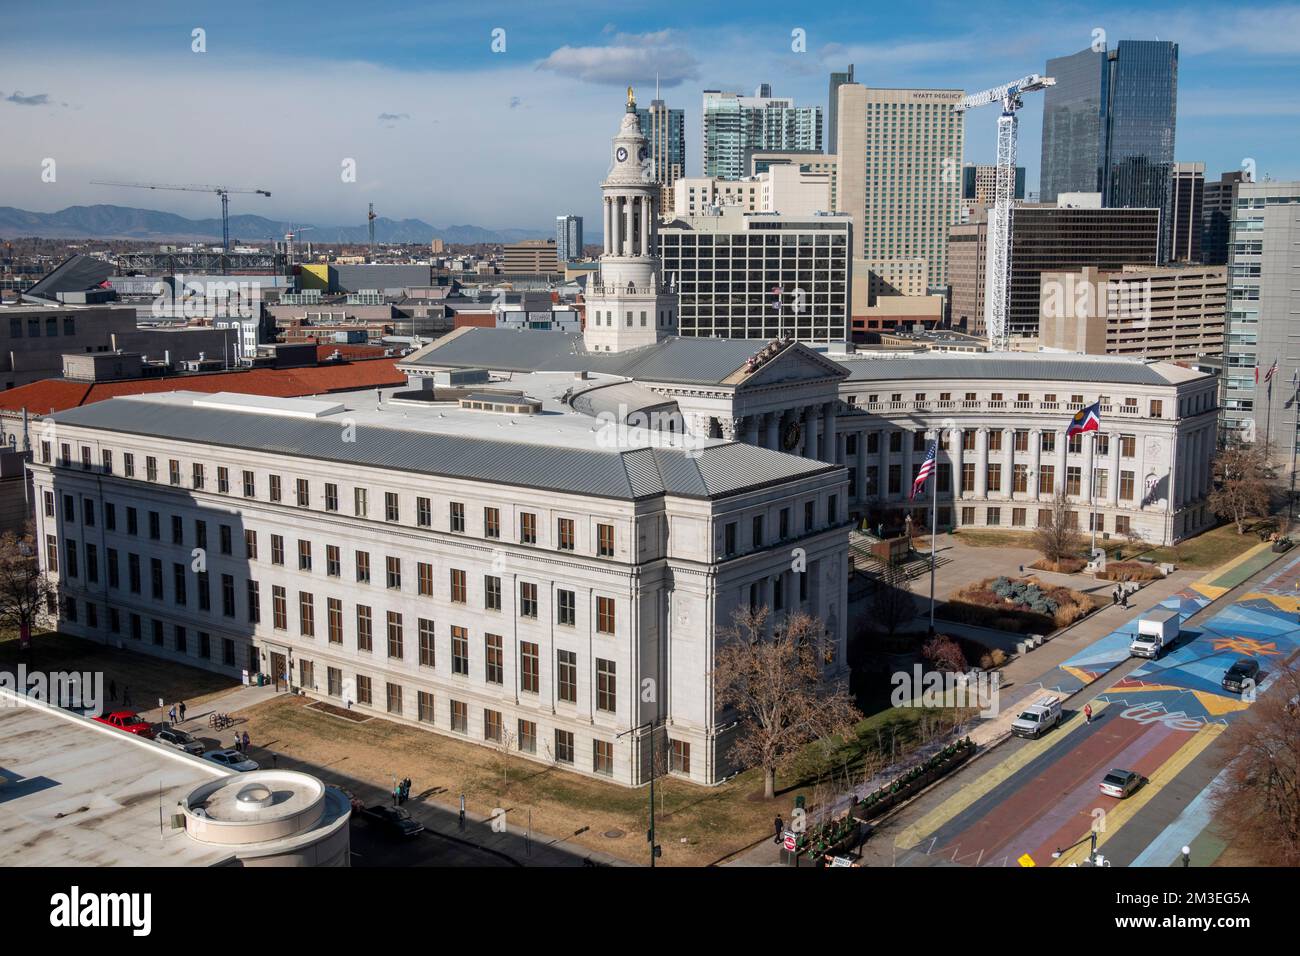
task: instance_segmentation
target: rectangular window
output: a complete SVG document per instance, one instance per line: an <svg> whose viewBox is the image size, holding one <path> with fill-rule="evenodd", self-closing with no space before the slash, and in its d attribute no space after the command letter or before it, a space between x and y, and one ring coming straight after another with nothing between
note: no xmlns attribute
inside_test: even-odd
<svg viewBox="0 0 1300 956"><path fill-rule="evenodd" d="M232 538L232 530L230 525L222 524L219 527L219 547L221 555L232 555L233 551Z"/></svg>
<svg viewBox="0 0 1300 956"><path fill-rule="evenodd" d="M369 676L356 674L357 703L368 706L372 705L373 702L371 678Z"/></svg>
<svg viewBox="0 0 1300 956"><path fill-rule="evenodd" d="M181 475L180 462L175 459L169 459L169 483L173 486L179 486L181 483Z"/></svg>
<svg viewBox="0 0 1300 956"><path fill-rule="evenodd" d="M1130 501L1134 500L1135 480L1135 472L1122 470L1121 469L1119 481L1119 500Z"/></svg>
<svg viewBox="0 0 1300 956"><path fill-rule="evenodd" d="M449 527L451 532L458 533L463 533L465 530L465 521L464 504L460 502L450 502L449 513Z"/></svg>
<svg viewBox="0 0 1300 956"><path fill-rule="evenodd" d="M1028 465L1024 464L1013 464L1013 492L1018 493L1028 493Z"/></svg>
<svg viewBox="0 0 1300 956"><path fill-rule="evenodd" d="M362 551L355 552L356 580L360 583L369 583L371 579L369 553Z"/></svg>
<svg viewBox="0 0 1300 956"><path fill-rule="evenodd" d="M250 579L246 583L248 610L248 621L255 624L260 622L260 587L259 582Z"/></svg>
<svg viewBox="0 0 1300 956"><path fill-rule="evenodd" d="M524 753L535 754L537 743L537 730L535 722L519 719L518 724L518 749Z"/></svg>
<svg viewBox="0 0 1300 956"><path fill-rule="evenodd" d="M315 637L314 618L314 596L308 592L300 592L299 597L300 629L301 636L310 637Z"/></svg>
<svg viewBox="0 0 1300 956"><path fill-rule="evenodd" d="M597 633L611 634L615 633L615 599L610 597L597 597Z"/></svg>
<svg viewBox="0 0 1300 956"><path fill-rule="evenodd" d="M254 472L249 470L242 470L242 488L243 496L250 499L255 497L255 481Z"/></svg>
<svg viewBox="0 0 1300 956"><path fill-rule="evenodd" d="M466 628L458 626L451 626L451 639L453 674L469 675L468 632Z"/></svg>
<svg viewBox="0 0 1300 956"><path fill-rule="evenodd" d="M575 549L575 541L574 520L560 517L557 521L557 548L560 550L567 550L571 551Z"/></svg>
<svg viewBox="0 0 1300 956"><path fill-rule="evenodd" d="M484 709L483 714L484 739L493 742L500 742L502 737L502 714L498 711L488 709Z"/></svg>
<svg viewBox="0 0 1300 956"><path fill-rule="evenodd" d="M555 758L557 762L569 764L574 763L574 736L573 732L556 729L555 734Z"/></svg>
<svg viewBox="0 0 1300 956"><path fill-rule="evenodd" d="M449 569L450 583L450 599L452 603L467 603L467 585L466 572L462 569L454 569Z"/></svg>
<svg viewBox="0 0 1300 956"><path fill-rule="evenodd" d="M690 775L690 742L678 740L670 740L670 772Z"/></svg>
<svg viewBox="0 0 1300 956"><path fill-rule="evenodd" d="M298 544L298 562L299 570L304 571L311 571L312 567L312 550L310 541L299 539Z"/></svg>
<svg viewBox="0 0 1300 956"><path fill-rule="evenodd" d="M273 625L276 630L287 630L287 605L285 588L278 585L272 585L273 601Z"/></svg>
<svg viewBox="0 0 1300 956"><path fill-rule="evenodd" d="M327 692L329 696L337 697L341 697L342 693L342 674L341 669L333 667L327 667Z"/></svg>
<svg viewBox="0 0 1300 956"><path fill-rule="evenodd" d="M485 634L485 679L487 683L503 685L504 673L503 638L499 635L491 634Z"/></svg>
<svg viewBox="0 0 1300 956"><path fill-rule="evenodd" d="M327 641L332 644L341 644L343 639L343 617L342 602L339 598L327 597Z"/></svg>
<svg viewBox="0 0 1300 956"><path fill-rule="evenodd" d="M604 557L610 557L614 556L615 547L614 544L614 526L609 524L597 524L598 555Z"/></svg>
<svg viewBox="0 0 1300 956"><path fill-rule="evenodd" d="M420 596L433 596L433 564L425 562L417 562L417 591Z"/></svg>
<svg viewBox="0 0 1300 956"><path fill-rule="evenodd" d="M500 538L500 512L498 508L494 507L484 507L484 536L488 538L496 539Z"/></svg>
<svg viewBox="0 0 1300 956"><path fill-rule="evenodd" d="M1066 486L1065 490L1067 495L1077 495L1081 494L1082 477L1081 473L1082 469L1078 466L1067 466L1066 473Z"/></svg>
<svg viewBox="0 0 1300 956"><path fill-rule="evenodd" d="M236 613L235 604L235 587L233 575L227 574L222 574L221 578L222 596L222 612L224 616L230 617L234 617Z"/></svg>
<svg viewBox="0 0 1300 956"><path fill-rule="evenodd" d="M520 616L528 618L538 618L538 593L536 584L529 582L520 582Z"/></svg>
<svg viewBox="0 0 1300 956"><path fill-rule="evenodd" d="M269 501L279 503L282 499L282 489L280 476L276 474L269 475Z"/></svg>
<svg viewBox="0 0 1300 956"><path fill-rule="evenodd" d="M737 546L737 526L736 522L730 522L724 526L724 557L732 557L736 554Z"/></svg>
<svg viewBox="0 0 1300 956"><path fill-rule="evenodd" d="M308 507L310 504L310 499L309 480L302 478L297 478L295 484L295 493L296 503L298 507Z"/></svg>
<svg viewBox="0 0 1300 956"><path fill-rule="evenodd" d="M357 641L358 651L369 652L373 651L373 620L371 607L362 605L357 605Z"/></svg>
<svg viewBox="0 0 1300 956"><path fill-rule="evenodd" d="M419 659L420 666L434 667L436 663L435 626L432 620L421 618L418 621Z"/></svg>
<svg viewBox="0 0 1300 956"><path fill-rule="evenodd" d="M339 546L326 544L326 574L330 577L340 577L341 573L341 556Z"/></svg>
<svg viewBox="0 0 1300 956"><path fill-rule="evenodd" d="M520 687L521 691L534 694L539 692L540 674L540 666L539 649L537 643L524 641L520 645Z"/></svg>
<svg viewBox="0 0 1300 956"><path fill-rule="evenodd" d="M536 544L537 539L536 530L536 516L534 513L522 512L520 515L520 542L526 544Z"/></svg>
<svg viewBox="0 0 1300 956"><path fill-rule="evenodd" d="M229 493L229 468L222 466L218 466L217 472L218 478L218 492L224 494Z"/></svg>
<svg viewBox="0 0 1300 956"><path fill-rule="evenodd" d="M571 590L560 589L556 591L557 623L566 626L574 626L576 622L576 593Z"/></svg>
<svg viewBox="0 0 1300 956"><path fill-rule="evenodd" d="M616 665L614 661L596 658L597 691L596 706L598 710L612 713L616 711L617 696Z"/></svg>
<svg viewBox="0 0 1300 956"><path fill-rule="evenodd" d="M1012 508L1012 527L1024 527L1026 522L1026 508Z"/></svg>
<svg viewBox="0 0 1300 956"><path fill-rule="evenodd" d="M203 463L192 463L192 485L194 489L203 489L205 482L205 472Z"/></svg>
<svg viewBox="0 0 1300 956"><path fill-rule="evenodd" d="M386 588L400 591L402 585L401 570L401 559L397 557L386 556Z"/></svg>
<svg viewBox="0 0 1300 956"><path fill-rule="evenodd" d="M1045 464L1040 466L1039 483L1039 495L1050 495L1054 493L1055 485L1055 466Z"/></svg>
<svg viewBox="0 0 1300 956"><path fill-rule="evenodd" d="M1120 454L1122 458L1133 458L1136 454L1136 435L1120 435Z"/></svg>
<svg viewBox="0 0 1300 956"><path fill-rule="evenodd" d="M560 650L557 653L557 695L559 700L568 703L577 703L577 653L572 651Z"/></svg>
<svg viewBox="0 0 1300 956"><path fill-rule="evenodd" d="M434 696L430 693L423 691L417 691L417 718L420 722L431 723L435 723Z"/></svg>
<svg viewBox="0 0 1300 956"><path fill-rule="evenodd" d="M258 557L258 541L256 530L246 529L244 533L245 553L246 558L250 560L256 560Z"/></svg>
<svg viewBox="0 0 1300 956"><path fill-rule="evenodd" d="M400 517L399 504L399 499L397 493L391 492L385 492L385 520L391 522L398 522Z"/></svg>
<svg viewBox="0 0 1300 956"><path fill-rule="evenodd" d="M284 565L284 544L283 537L272 533L271 538L271 561L273 565Z"/></svg>
<svg viewBox="0 0 1300 956"><path fill-rule="evenodd" d="M501 611L502 607L502 594L501 579L495 576L487 575L484 579L484 605L487 610Z"/></svg>
<svg viewBox="0 0 1300 956"><path fill-rule="evenodd" d="M991 492L1001 492L1001 465L998 463L988 463L986 470L987 491Z"/></svg>
<svg viewBox="0 0 1300 956"><path fill-rule="evenodd" d="M421 527L431 527L431 500L427 497L416 497L416 503L417 525Z"/></svg>
<svg viewBox="0 0 1300 956"><path fill-rule="evenodd" d="M338 497L338 488L337 484L331 483L325 483L325 510L328 512L337 512L339 508Z"/></svg>
<svg viewBox="0 0 1300 956"><path fill-rule="evenodd" d="M354 488L354 514L358 517L366 517L368 509L367 492L365 488Z"/></svg>
<svg viewBox="0 0 1300 956"><path fill-rule="evenodd" d="M597 773L609 776L613 775L614 747L612 742L595 739L593 743L593 770Z"/></svg>
<svg viewBox="0 0 1300 956"><path fill-rule="evenodd" d="M135 476L134 457L133 453L123 453L124 473L125 477L132 478ZM48 454L46 454L43 460L48 462Z"/></svg>
<svg viewBox="0 0 1300 956"><path fill-rule="evenodd" d="M467 733L468 725L468 709L467 704L461 701L451 700L450 707L451 729L456 732L463 733Z"/></svg>
<svg viewBox="0 0 1300 956"><path fill-rule="evenodd" d="M762 515L757 515L752 518L751 547L754 549L762 548L764 541L764 521Z"/></svg>
<svg viewBox="0 0 1300 956"><path fill-rule="evenodd" d="M404 658L403 617L400 612L388 611L387 618L388 657L392 659L400 659Z"/></svg>

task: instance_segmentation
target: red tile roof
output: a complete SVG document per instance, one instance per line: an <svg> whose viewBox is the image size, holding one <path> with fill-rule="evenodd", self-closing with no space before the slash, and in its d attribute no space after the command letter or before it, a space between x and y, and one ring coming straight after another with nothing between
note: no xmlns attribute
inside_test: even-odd
<svg viewBox="0 0 1300 956"><path fill-rule="evenodd" d="M174 391L227 392L284 397L294 397L402 385L407 378L395 368L396 358L335 363L310 367L283 369L260 369L97 383L74 382L62 379L48 379L0 392L0 412L19 412L25 407L31 415L41 415L121 396Z"/></svg>

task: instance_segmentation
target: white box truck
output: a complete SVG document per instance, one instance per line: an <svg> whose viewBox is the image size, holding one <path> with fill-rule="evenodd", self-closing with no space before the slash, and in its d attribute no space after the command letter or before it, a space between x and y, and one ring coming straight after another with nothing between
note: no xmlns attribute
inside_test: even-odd
<svg viewBox="0 0 1300 956"><path fill-rule="evenodd" d="M1130 655L1155 659L1176 640L1180 632L1180 614L1177 609L1167 608L1158 608L1139 619L1137 632L1132 639L1130 645Z"/></svg>

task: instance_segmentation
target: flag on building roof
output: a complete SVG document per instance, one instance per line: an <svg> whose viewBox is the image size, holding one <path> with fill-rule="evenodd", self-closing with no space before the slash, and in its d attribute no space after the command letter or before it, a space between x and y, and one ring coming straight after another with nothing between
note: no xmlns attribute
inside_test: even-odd
<svg viewBox="0 0 1300 956"><path fill-rule="evenodd" d="M1079 410L1073 417L1067 429L1067 438L1076 434L1091 431L1097 431L1100 427L1100 401Z"/></svg>
<svg viewBox="0 0 1300 956"><path fill-rule="evenodd" d="M925 457L919 469L911 490L910 500L914 500L924 487L927 480L935 470L938 444L937 439L933 439L930 444Z"/></svg>

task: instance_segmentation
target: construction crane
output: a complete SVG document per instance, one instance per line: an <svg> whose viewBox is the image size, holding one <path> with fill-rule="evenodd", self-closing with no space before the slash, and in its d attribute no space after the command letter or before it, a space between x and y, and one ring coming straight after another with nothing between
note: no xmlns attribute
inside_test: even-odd
<svg viewBox="0 0 1300 956"><path fill-rule="evenodd" d="M1009 340L1009 299L1011 270L1013 205L1015 186L1018 120L1017 112L1023 105L1021 97L1024 93L1040 91L1056 84L1055 78L1031 74L1016 81L964 97L959 107L962 111L1001 102L1002 112L998 120L994 204L989 208L986 245L984 318L990 345L995 350L1007 350Z"/></svg>
<svg viewBox="0 0 1300 956"><path fill-rule="evenodd" d="M258 188L251 189L204 185L177 185L145 183L104 181L92 181L92 184L122 187L166 190L216 193L220 196L222 217L222 250L229 252L229 218L228 211L229 193L271 196L270 191Z"/></svg>
<svg viewBox="0 0 1300 956"><path fill-rule="evenodd" d="M374 262L375 224L376 216L374 210L374 204L370 202L368 212L368 225L369 253L370 261Z"/></svg>

